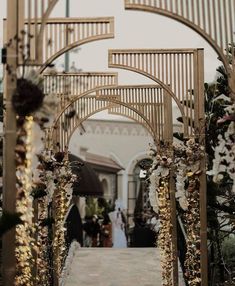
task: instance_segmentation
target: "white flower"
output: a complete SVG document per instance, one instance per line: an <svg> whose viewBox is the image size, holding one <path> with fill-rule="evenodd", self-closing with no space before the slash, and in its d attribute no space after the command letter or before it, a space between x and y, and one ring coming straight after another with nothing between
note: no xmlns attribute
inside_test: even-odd
<svg viewBox="0 0 235 286"><path fill-rule="evenodd" d="M185 196L179 198L179 203L182 209L186 211L188 208L188 204L187 200Z"/></svg>

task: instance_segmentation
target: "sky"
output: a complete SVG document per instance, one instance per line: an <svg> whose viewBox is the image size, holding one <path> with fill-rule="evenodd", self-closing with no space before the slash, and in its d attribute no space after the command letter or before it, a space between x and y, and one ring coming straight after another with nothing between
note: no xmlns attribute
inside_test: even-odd
<svg viewBox="0 0 235 286"><path fill-rule="evenodd" d="M220 64L214 51L204 39L195 32L182 24L172 19L156 14L139 11L124 10L124 0L70 0L70 17L96 17L115 16L115 38L106 40L97 41L83 45L78 53L70 52L70 66L74 60L77 68L87 72L96 71L109 71L111 72L118 71L119 75L119 84L136 84L153 83L150 79L132 72L118 69L108 69L108 49L123 48L134 48L138 49L145 48L154 49L163 48L204 48L205 52L205 81L210 82L214 80L216 67ZM51 16L52 17L61 17L65 16L65 4L66 0L59 0ZM6 16L6 6L7 0L0 0L0 21ZM3 45L2 40L3 36L2 25L0 25L0 45ZM64 57L62 55L57 61L59 66L63 64Z"/></svg>

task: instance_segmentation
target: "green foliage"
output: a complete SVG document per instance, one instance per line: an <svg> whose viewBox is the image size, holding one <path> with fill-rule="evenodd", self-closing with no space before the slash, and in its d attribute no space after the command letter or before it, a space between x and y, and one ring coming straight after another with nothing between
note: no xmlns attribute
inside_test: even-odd
<svg viewBox="0 0 235 286"><path fill-rule="evenodd" d="M223 256L225 263L231 267L232 265L234 268L235 264L235 236L233 235L224 240L222 244L222 250Z"/></svg>
<svg viewBox="0 0 235 286"><path fill-rule="evenodd" d="M101 197L102 198L98 198L98 204L99 208L103 209L104 214L105 213L108 213L114 211L114 204L111 204L113 203L107 201L106 199Z"/></svg>
<svg viewBox="0 0 235 286"><path fill-rule="evenodd" d="M103 210L104 212L104 207L99 207L99 205L97 199L92 197L88 197L86 201L86 216L88 217L92 217L93 215L102 216Z"/></svg>

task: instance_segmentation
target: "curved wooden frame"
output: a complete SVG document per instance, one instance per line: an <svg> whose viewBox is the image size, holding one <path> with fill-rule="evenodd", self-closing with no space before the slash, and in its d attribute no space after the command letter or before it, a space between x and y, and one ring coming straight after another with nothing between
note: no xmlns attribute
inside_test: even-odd
<svg viewBox="0 0 235 286"><path fill-rule="evenodd" d="M128 105L133 107L140 111L143 114L147 114L150 122L154 130L156 135L155 140L157 146L160 146L161 139L168 142L173 142L173 131L172 108L172 98L162 87L154 85L119 85L113 88L107 87L96 92L97 99L106 99L112 98L115 96L121 99L122 102L128 103ZM114 108L110 112L118 115L118 109Z"/></svg>
<svg viewBox="0 0 235 286"><path fill-rule="evenodd" d="M58 50L51 56L46 58L42 64L39 69L39 73L42 73L50 63L51 63L57 58L63 54L76 47L78 47L84 44L98 40L101 40L114 38L114 17L101 17L99 18L85 18L53 19L49 19L46 24L44 30L44 34L47 33L45 29L47 26L54 25L66 25L66 33L64 36L64 46ZM74 32L73 36L69 34L72 33L72 27L76 25L78 25L78 34L80 38L80 30L79 25L82 25L83 29L81 34L84 39L79 39L71 42L71 37L75 38L76 32ZM55 45L52 40L45 35L47 41L52 41L50 45ZM58 37L57 33L54 36L57 44ZM62 31L55 30L59 32L61 36ZM52 49L47 46L46 49ZM51 29L50 31L51 37L52 35Z"/></svg>
<svg viewBox="0 0 235 286"><path fill-rule="evenodd" d="M168 65L164 66L166 60L166 56L160 60L157 56L157 59L152 56L155 53L165 55L168 51L176 53L182 52L182 50L109 50L109 67L120 68L130 70L144 75L152 79L165 89L166 87L166 82L161 81L164 80L169 79L169 71L170 73L170 79L172 79L172 65L170 62L170 72L168 69ZM186 103L190 102L190 110L194 109L194 113L195 127L194 125L196 139L199 139L201 144L204 144L204 121L205 123L204 115L204 81L203 58L203 49L194 49L192 50L183 50L183 52L193 52L194 68L193 66L194 82L194 107L192 104L192 98L186 101ZM201 226L200 231L201 245L201 251L200 255L202 274L201 278L202 280L201 286L207 286L208 279L207 274L207 214L205 165L203 159L200 166L203 171L200 179L201 183L200 188L200 218ZM175 241L173 244L173 277L174 285L178 285L177 244ZM176 240L176 222L175 201L174 196L171 200L172 206L172 215L171 213L174 237ZM167 88L167 90L174 99L180 97L179 91L177 95L173 89ZM184 126L184 136L187 137L187 123L185 115L183 112L184 116L183 120ZM158 61L158 68L162 68L161 72L157 68L153 69L152 63L156 64ZM174 68L173 73L177 75L181 74L180 67L178 67L178 74ZM183 77L179 77L178 82L175 86L180 86ZM156 75L160 73L160 80ZM145 57L141 57L141 55L145 55ZM168 83L172 86L172 82ZM173 195L175 191L172 189ZM176 62L173 63L176 67Z"/></svg>
<svg viewBox="0 0 235 286"><path fill-rule="evenodd" d="M100 86L88 90L74 97L73 92L70 93L72 97L61 109L58 113L54 121L53 125L50 129L51 131L48 137L48 144L51 145L50 141L62 141L56 139L58 136L56 131L59 126L59 120L63 120L64 123L66 119L61 117L64 116L68 109L75 105L76 112L79 113L76 106L77 101L95 92L97 101L104 100L119 104L121 106L130 107L130 109L134 109L135 113L145 116L154 138L157 145L159 145L161 140L166 140L172 143L172 105L171 98L162 87L154 85L139 85L111 86L105 85L107 86ZM145 95L145 100L148 96L147 102L140 97ZM149 107L153 111L149 115ZM166 124L166 129L165 131L162 126ZM123 92L127 94L123 99ZM138 92L138 96L132 93ZM110 108L110 113L112 113L112 108ZM148 114L149 118L144 115ZM115 115L119 112L115 111ZM166 108L167 113L164 112ZM63 144L63 146L68 144Z"/></svg>
<svg viewBox="0 0 235 286"><path fill-rule="evenodd" d="M71 137L70 134L67 138L67 142L60 142L61 140L58 140L58 135L56 135L56 131L58 127L59 123L59 120L61 120L63 115L71 106L72 105L80 100L88 98L96 99L97 102L107 102L109 103L121 105L126 107L133 111L141 117L146 123L144 125L150 132L155 140L156 142L157 135L151 123L147 117L138 110L135 108L126 103L122 102L118 100L114 97L107 99L100 99L96 97L98 96L88 96L93 93L94 93L95 89L84 93L80 95L68 104L64 108L58 115L54 122L52 127L50 129L51 131L48 137L47 142L48 140L48 145L55 145L55 141L57 142L59 141L60 145L61 149L63 149L63 147L68 145L69 138ZM108 105L99 109L100 111L104 109L108 109L112 108L113 105ZM104 87L97 87L96 91L106 88ZM74 126L75 130L81 123L77 124L75 128ZM92 111L88 117L92 115L94 111ZM138 122L142 125L144 123Z"/></svg>
<svg viewBox="0 0 235 286"><path fill-rule="evenodd" d="M121 105L133 111L141 117L146 123L145 125L143 122L139 121L135 118L130 116L125 115L127 114L117 113L117 115L118 115L126 117L140 124L145 128L146 128L152 137L155 138L155 136L153 130L151 130L151 125L148 121L148 120L143 117L138 111L133 108L132 108L126 104L120 102L113 99L110 99L106 101ZM105 108L96 109L96 110L80 120L79 121L71 133L68 138L68 146L72 136L81 123L93 115L102 111L109 109L111 107L103 107Z"/></svg>
<svg viewBox="0 0 235 286"><path fill-rule="evenodd" d="M109 50L109 67L114 68L119 68L129 70L143 75L151 79L161 86L175 101L182 115L184 126L184 133L185 137L196 135L197 136L202 133L204 113L204 86L203 57L203 49L181 49L163 50L159 49L153 50L149 50L143 49L139 50L133 49L116 49L114 50ZM173 58L177 56L179 61L179 55L184 54L189 54L193 58L193 62L191 62L191 74L187 76L187 67L185 70L185 75L180 78L181 72L179 65L176 71L176 62L174 58L174 68L172 72L172 63L170 63L170 68L167 68L169 64L165 58L167 54L173 55ZM192 102L192 90L190 91L190 95L181 94L179 87L184 85L184 81L186 81L186 86L181 89L188 92L187 86L193 87L194 91L194 109ZM185 111L194 119L195 123L194 128L192 120L189 124ZM163 57L167 63L167 67L163 66ZM188 104L185 106L180 102L186 100ZM191 78L191 83L188 85L188 76ZM157 74L159 74L162 79L158 78ZM153 63L159 65L153 67ZM174 74L174 80L172 79Z"/></svg>

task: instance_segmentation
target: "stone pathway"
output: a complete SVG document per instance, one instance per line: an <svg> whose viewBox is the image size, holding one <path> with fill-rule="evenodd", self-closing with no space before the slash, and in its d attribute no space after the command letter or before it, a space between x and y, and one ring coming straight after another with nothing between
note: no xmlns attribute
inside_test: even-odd
<svg viewBox="0 0 235 286"><path fill-rule="evenodd" d="M124 249L102 248L79 248L74 257L70 273L66 280L65 286L141 286L161 286L161 272L159 256L159 250L155 248L130 248Z"/></svg>

